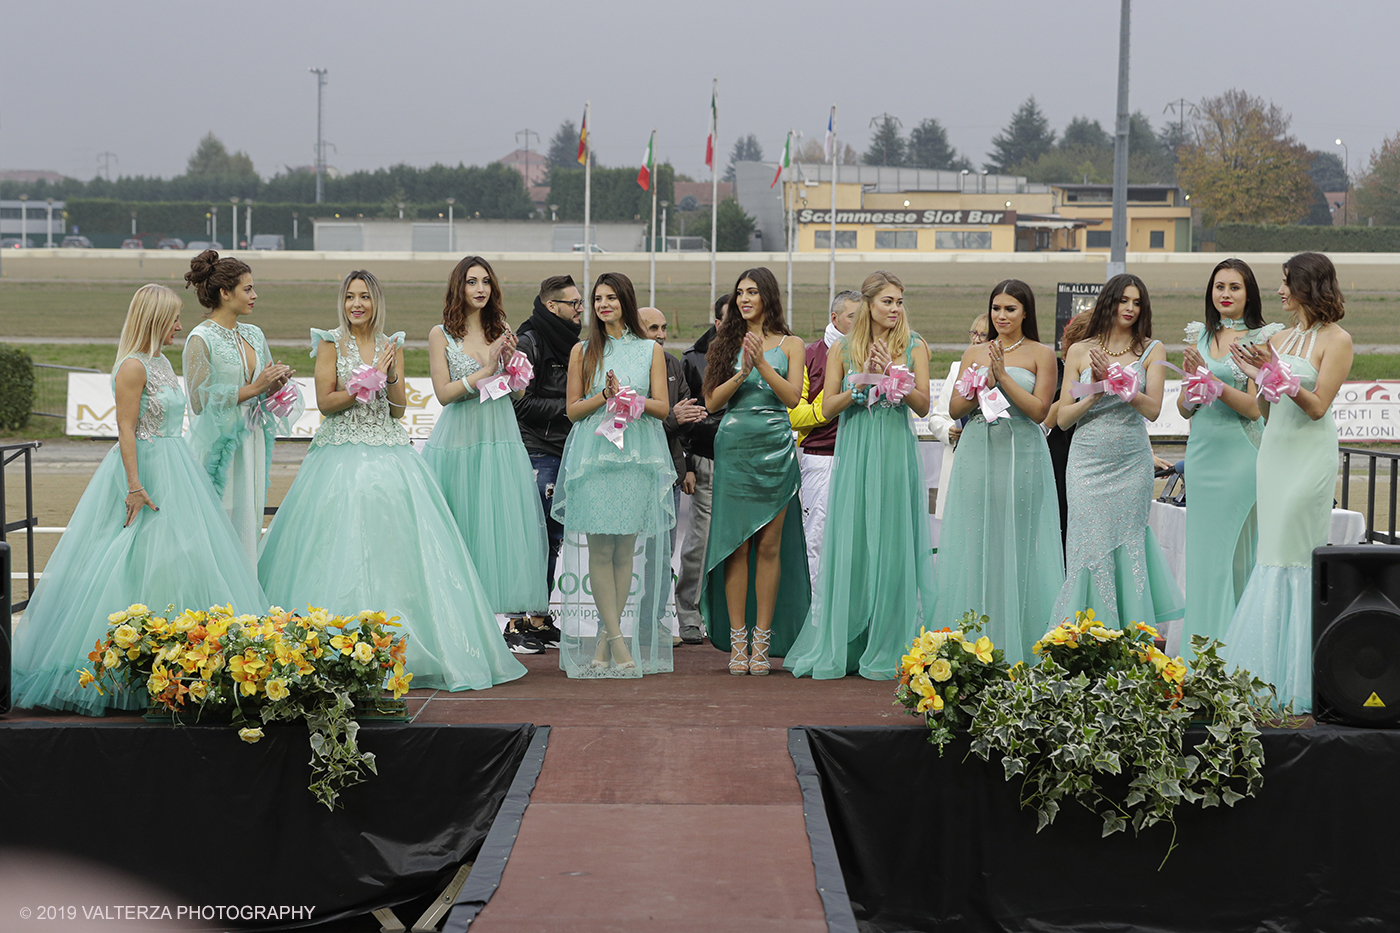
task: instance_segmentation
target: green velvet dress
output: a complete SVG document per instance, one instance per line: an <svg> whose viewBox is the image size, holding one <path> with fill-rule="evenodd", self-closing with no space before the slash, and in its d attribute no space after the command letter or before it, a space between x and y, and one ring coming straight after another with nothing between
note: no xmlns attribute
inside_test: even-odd
<svg viewBox="0 0 1400 933"><path fill-rule="evenodd" d="M713 505L699 605L713 646L729 652L731 624L725 595L724 566L727 557L784 509L791 506L784 519L780 555L780 578L772 629L771 656L784 657L808 614L811 592L799 495L801 481L796 446L787 409L755 367L737 389L718 428L714 442ZM750 549L745 627L752 629L756 620L755 549ZM788 373L788 358L780 345L766 352L764 356L782 377ZM738 354L733 369L739 371Z"/></svg>

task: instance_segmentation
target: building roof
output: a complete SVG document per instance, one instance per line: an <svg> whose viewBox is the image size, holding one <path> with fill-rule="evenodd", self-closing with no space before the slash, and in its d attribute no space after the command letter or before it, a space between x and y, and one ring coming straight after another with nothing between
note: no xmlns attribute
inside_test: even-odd
<svg viewBox="0 0 1400 933"><path fill-rule="evenodd" d="M40 181L45 181L51 183L56 183L66 180L68 176L55 172L43 170L0 170L0 181L4 181L24 183L32 183Z"/></svg>
<svg viewBox="0 0 1400 933"><path fill-rule="evenodd" d="M524 149L516 149L496 161L499 164L503 164L515 169L521 174L527 187L535 187L543 184L548 175L548 156L534 150Z"/></svg>
<svg viewBox="0 0 1400 933"><path fill-rule="evenodd" d="M674 198L677 205L688 196L694 196L699 207L709 207L712 203L712 182L708 181L700 182L687 182L675 181L674 186ZM732 182L719 181L718 186L718 197L721 202L734 196L734 187Z"/></svg>

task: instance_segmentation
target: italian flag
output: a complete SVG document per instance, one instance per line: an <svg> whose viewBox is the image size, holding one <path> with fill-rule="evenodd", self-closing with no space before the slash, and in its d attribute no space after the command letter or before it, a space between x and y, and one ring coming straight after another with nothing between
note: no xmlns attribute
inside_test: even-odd
<svg viewBox="0 0 1400 933"><path fill-rule="evenodd" d="M587 124L588 110L586 108L582 119L578 147L577 159L575 160L580 164L585 164L587 156Z"/></svg>
<svg viewBox="0 0 1400 933"><path fill-rule="evenodd" d="M780 179L784 170L791 165L790 156L791 131L786 138L783 152L779 160L778 168L772 183L770 183L770 189L775 186Z"/></svg>
<svg viewBox="0 0 1400 933"><path fill-rule="evenodd" d="M637 182L644 191L649 191L651 176L654 165L654 142L655 130L653 130L644 153L641 167L637 176Z"/></svg>
<svg viewBox="0 0 1400 933"><path fill-rule="evenodd" d="M707 137L705 157L705 165L713 171L715 166L714 150L715 136L717 125L717 78L712 93L712 110L709 134Z"/></svg>

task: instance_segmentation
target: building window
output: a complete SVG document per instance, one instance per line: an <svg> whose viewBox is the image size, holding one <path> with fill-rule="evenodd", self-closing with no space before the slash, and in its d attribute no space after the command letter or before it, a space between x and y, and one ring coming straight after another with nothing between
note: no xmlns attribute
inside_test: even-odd
<svg viewBox="0 0 1400 933"><path fill-rule="evenodd" d="M836 249L857 249L857 230L836 230ZM830 229L814 231L814 247L821 249L831 249Z"/></svg>
<svg viewBox="0 0 1400 933"><path fill-rule="evenodd" d="M1086 248L1111 248L1111 231L1097 230L1086 230Z"/></svg>
<svg viewBox="0 0 1400 933"><path fill-rule="evenodd" d="M1165 232L1160 230L1149 231L1149 249L1165 249Z"/></svg>
<svg viewBox="0 0 1400 933"><path fill-rule="evenodd" d="M918 232L914 230L891 230L881 231L877 230L875 234L875 249L883 250L917 249Z"/></svg>
<svg viewBox="0 0 1400 933"><path fill-rule="evenodd" d="M987 231L936 231L935 244L937 249L991 249L991 233Z"/></svg>

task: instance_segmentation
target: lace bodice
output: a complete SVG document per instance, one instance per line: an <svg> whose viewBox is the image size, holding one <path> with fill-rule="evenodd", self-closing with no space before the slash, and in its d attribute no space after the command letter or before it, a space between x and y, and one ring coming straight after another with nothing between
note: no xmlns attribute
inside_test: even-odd
<svg viewBox="0 0 1400 933"><path fill-rule="evenodd" d="M404 427L391 416L387 389L381 389L370 402L355 402L350 408L326 416L311 443L312 448L326 445L355 443L376 446L400 446L410 444L410 438ZM335 343L337 354L337 378L339 387L343 388L359 366L364 364L355 340L340 328L330 331L312 328L312 357L316 355L323 341ZM376 355L392 342L399 346L403 345L404 333L398 332L392 335L377 335L375 343Z"/></svg>
<svg viewBox="0 0 1400 933"><path fill-rule="evenodd" d="M186 398L171 364L163 355L133 354L131 358L139 360L146 369L146 383L142 391L138 416L134 433L137 439L149 441L156 437L171 437L178 438L182 436ZM115 392L115 375L113 380Z"/></svg>
<svg viewBox="0 0 1400 933"><path fill-rule="evenodd" d="M464 380L483 368L481 363L474 357L463 349L459 340L443 331L446 341L446 359L448 364L449 374L452 381ZM468 396L474 396L478 394L476 389L468 386L467 391Z"/></svg>
<svg viewBox="0 0 1400 933"><path fill-rule="evenodd" d="M650 397L651 366L655 344L652 340L638 337L629 331L617 338L608 337L602 361L593 374L593 383L586 395L602 392L609 369L615 372L621 386L631 386L642 397ZM583 345L586 351L587 345L586 340Z"/></svg>
<svg viewBox="0 0 1400 933"><path fill-rule="evenodd" d="M1222 360L1213 358L1210 349L1212 337L1202 322L1193 321L1187 324L1184 329L1187 344L1195 347L1213 374L1227 384L1241 390L1246 388L1248 379L1228 351ZM1235 341L1242 347L1267 343L1271 337L1282 330L1283 324L1269 323L1260 328L1248 329L1241 327L1233 329L1246 331Z"/></svg>

